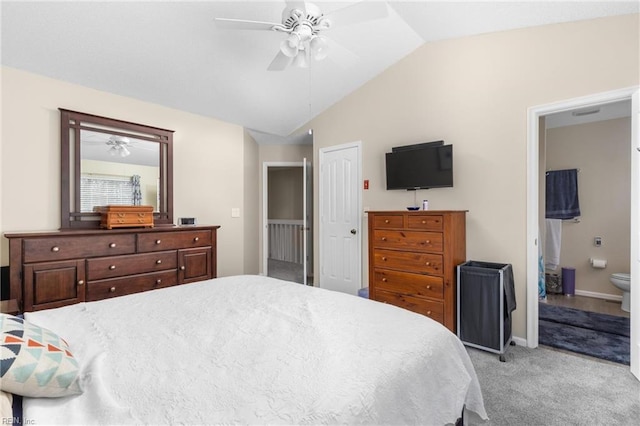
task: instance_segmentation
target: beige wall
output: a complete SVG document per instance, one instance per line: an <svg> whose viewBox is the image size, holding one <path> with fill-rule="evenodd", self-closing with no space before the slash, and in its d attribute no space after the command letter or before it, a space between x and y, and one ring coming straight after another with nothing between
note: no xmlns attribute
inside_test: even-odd
<svg viewBox="0 0 640 426"><path fill-rule="evenodd" d="M303 220L303 171L301 167L293 168L285 167L281 168L275 167L271 167L268 172L268 189L269 193L268 214L268 219L291 220Z"/></svg>
<svg viewBox="0 0 640 426"><path fill-rule="evenodd" d="M314 149L362 140L363 179L370 179L370 189L363 192L363 205L375 209L404 209L413 198L405 191L385 191L384 154L396 145L442 139L454 145L454 188L419 190L418 199L428 198L432 209L467 209L467 258L513 264L518 307L514 314L514 336L526 338L526 318L527 108L639 84L639 15L617 17L503 32L430 43L424 45L306 125L314 129ZM317 171L315 188L317 201ZM316 257L316 276L319 271Z"/></svg>
<svg viewBox="0 0 640 426"><path fill-rule="evenodd" d="M259 274L259 248L258 244L260 231L259 222L261 216L261 212L258 207L260 194L259 187L256 183L260 178L260 169L258 160L259 154L259 146L246 130L244 134L244 171L245 175L244 198L244 274Z"/></svg>
<svg viewBox="0 0 640 426"><path fill-rule="evenodd" d="M620 296L621 292L609 282L610 274L616 272L630 273L630 199L631 161L629 153L631 136L631 118L622 118L593 123L549 129L546 136L546 165L548 170L576 168L580 170L578 177L579 199L581 210L580 222L563 221L560 266L576 267L576 291L581 291ZM608 260L607 269L593 269L588 262L591 257ZM593 240L597 236L602 237L602 247L596 247Z"/></svg>
<svg viewBox="0 0 640 426"><path fill-rule="evenodd" d="M255 185L255 181L246 182L245 157L247 151L241 127L214 119L184 112L59 81L9 68L2 67L2 137L1 190L2 206L0 232L31 230L54 230L60 227L60 193L59 180L60 156L59 125L60 121L58 107L174 130L174 217L196 216L199 223L221 225L218 240L218 271L221 276L243 273L244 267L244 219L231 219L231 208L238 207L242 213L255 210L257 199L245 206L245 187ZM8 241L2 237L0 247L0 259L3 266L8 264Z"/></svg>

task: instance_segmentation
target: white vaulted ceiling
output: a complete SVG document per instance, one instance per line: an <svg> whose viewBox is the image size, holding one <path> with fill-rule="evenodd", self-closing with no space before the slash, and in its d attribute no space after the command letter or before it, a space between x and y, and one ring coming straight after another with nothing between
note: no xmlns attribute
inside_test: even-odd
<svg viewBox="0 0 640 426"><path fill-rule="evenodd" d="M274 22L280 22L285 1L193 1L110 1L106 2L84 1L10 2L1 1L1 64L61 80L238 124L250 130L259 143L281 143L299 127L426 42L510 29L639 12L639 1L564 1L507 1L489 2L467 1L386 1L388 16L382 19L331 29L325 35L356 54L358 61L348 65L336 63L331 56L321 62L312 62L310 68L288 68L283 71L267 71L285 35L275 32L220 29L213 20L218 17ZM314 1L326 14L359 2Z"/></svg>

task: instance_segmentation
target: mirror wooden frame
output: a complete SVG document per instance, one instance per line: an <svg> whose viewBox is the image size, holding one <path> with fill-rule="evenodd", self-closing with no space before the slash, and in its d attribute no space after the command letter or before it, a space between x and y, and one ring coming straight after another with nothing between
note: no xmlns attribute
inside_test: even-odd
<svg viewBox="0 0 640 426"><path fill-rule="evenodd" d="M80 137L81 130L98 131L115 135L145 140L160 144L159 155L160 175L159 196L160 200L158 211L154 213L154 224L161 225L173 225L173 135L173 131L135 123L68 110L60 108L61 124L61 229L69 229L78 228L83 229L100 227L100 213L80 211L81 200L80 187L81 164Z"/></svg>

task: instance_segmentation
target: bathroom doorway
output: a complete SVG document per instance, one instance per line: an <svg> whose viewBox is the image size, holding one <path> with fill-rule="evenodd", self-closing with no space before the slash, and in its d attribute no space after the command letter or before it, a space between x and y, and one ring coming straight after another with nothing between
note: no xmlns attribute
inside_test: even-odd
<svg viewBox="0 0 640 426"><path fill-rule="evenodd" d="M583 109L631 100L631 136L627 143L627 154L631 159L631 174L629 179L631 183L631 216L630 271L632 279L640 273L639 253L640 235L637 231L640 220L638 216L640 179L640 164L636 154L640 147L640 141L638 125L638 87L632 87L588 96L530 108L528 112L528 162L527 197L528 201L527 222L527 347L538 347L538 336L539 242L540 218L543 217L544 207L540 202L540 190L544 184L545 173L543 138L546 130L544 121L548 117L556 113ZM640 318L638 310L632 308L640 306L636 295L632 291L631 310L631 371L636 377L640 377L640 339L638 325ZM585 232L584 236L593 242L593 236ZM582 150L574 153L578 158L581 154ZM582 212L583 220L586 213Z"/></svg>

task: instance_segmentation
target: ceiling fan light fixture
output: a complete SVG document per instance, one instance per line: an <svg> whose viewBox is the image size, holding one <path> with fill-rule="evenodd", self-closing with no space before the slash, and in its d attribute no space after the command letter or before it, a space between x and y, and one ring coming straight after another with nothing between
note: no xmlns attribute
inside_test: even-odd
<svg viewBox="0 0 640 426"><path fill-rule="evenodd" d="M122 157L126 157L130 155L132 153L123 145L119 145L121 146L120 151L120 156Z"/></svg>
<svg viewBox="0 0 640 426"><path fill-rule="evenodd" d="M309 64L308 57L308 50L302 50L294 57L292 65L299 68L308 68Z"/></svg>
<svg viewBox="0 0 640 426"><path fill-rule="evenodd" d="M300 47L301 41L300 37L297 33L293 33L283 41L280 46L280 49L283 54L289 57L294 58L298 53Z"/></svg>
<svg viewBox="0 0 640 426"><path fill-rule="evenodd" d="M329 46L326 38L322 36L314 36L310 42L310 49L314 59L319 61L324 59L328 56Z"/></svg>

